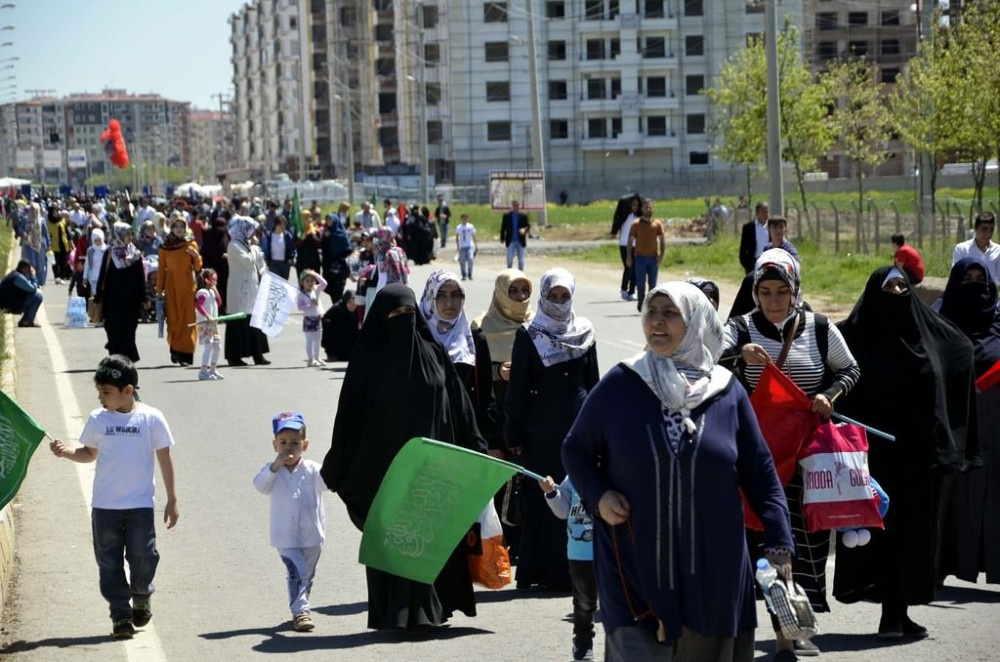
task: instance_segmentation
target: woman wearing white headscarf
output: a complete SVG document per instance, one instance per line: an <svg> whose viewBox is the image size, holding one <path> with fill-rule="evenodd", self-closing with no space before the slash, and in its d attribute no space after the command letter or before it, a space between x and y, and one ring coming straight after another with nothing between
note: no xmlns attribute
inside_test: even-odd
<svg viewBox="0 0 1000 662"><path fill-rule="evenodd" d="M768 249L757 259L753 276L753 297L756 307L752 312L731 318L726 326L721 363L731 366L749 392L754 392L766 364L776 361L780 357L785 338L792 337L785 362L779 367L812 401L812 410L823 417L829 417L837 398L848 393L858 381L860 368L838 329L823 316L803 309L799 262L783 249ZM785 489L797 548L794 569L795 581L803 587L815 611L826 612L830 610L826 596L826 565L830 543L830 531L809 532L802 515L802 474L796 471ZM793 642L782 638L776 619L774 624L778 649L816 655L816 645L807 641Z"/></svg>
<svg viewBox="0 0 1000 662"><path fill-rule="evenodd" d="M226 298L227 313L252 312L260 280L267 268L262 251L252 240L259 226L253 219L243 216L234 216L230 221L228 227L230 239L227 249L227 260L229 267ZM250 326L249 318L226 323L224 354L229 366L246 366L245 358L252 357L255 365L266 365L270 363L263 355L269 351L268 339L260 330Z"/></svg>
<svg viewBox="0 0 1000 662"><path fill-rule="evenodd" d="M588 393L598 381L599 373L594 328L588 319L574 315L572 300L576 284L568 270L557 268L544 273L541 279L538 309L530 323L516 332L511 359L510 380L505 403L504 439L517 461L536 473L551 476L558 485L565 476L560 453L561 441L572 424ZM566 550L566 526L551 513L541 491L531 489L522 493L524 518L516 576L518 589L539 585L555 590L570 590Z"/></svg>
<svg viewBox="0 0 1000 662"><path fill-rule="evenodd" d="M729 372L714 365L722 349L723 328L708 298L690 283L670 282L652 289L644 300L642 322L648 350L612 368L591 392L565 440L561 456L587 510L595 515L595 567L605 635L605 660L674 660L751 661L754 656L755 601L751 563L745 540L740 488L764 523L769 560L787 569L792 541L784 495L769 452L758 427L745 390Z"/></svg>
<svg viewBox="0 0 1000 662"><path fill-rule="evenodd" d="M102 312L107 340L106 347L109 354L121 354L127 356L134 362L139 360L135 338L141 306L146 298L146 286L142 254L132 241L132 227L129 223L117 222L111 226L109 248L101 264L97 286L93 295L95 303L102 304Z"/></svg>
<svg viewBox="0 0 1000 662"><path fill-rule="evenodd" d="M420 303L420 310L434 337L444 348L455 367L475 410L478 428L492 450L499 447L499 436L497 408L492 386L490 350L481 332L473 332L465 308L466 293L457 274L444 270L435 270L428 278Z"/></svg>

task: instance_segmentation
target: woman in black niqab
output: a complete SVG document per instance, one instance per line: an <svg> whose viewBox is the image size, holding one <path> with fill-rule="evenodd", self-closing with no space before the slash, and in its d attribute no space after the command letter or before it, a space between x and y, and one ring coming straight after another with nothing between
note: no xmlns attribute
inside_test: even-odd
<svg viewBox="0 0 1000 662"><path fill-rule="evenodd" d="M377 294L359 336L344 379L333 432L332 445L323 462L321 474L328 487L339 494L354 525L362 529L370 507L387 469L402 446L413 437L426 437L483 452L487 446L476 425L474 409L444 348L434 339L423 317L417 313L416 295L403 284L389 284ZM464 540L460 542L433 585L420 583L366 567L370 629L404 628L411 632L442 624L456 609L474 617L475 605Z"/></svg>
<svg viewBox="0 0 1000 662"><path fill-rule="evenodd" d="M848 549L839 540L833 595L843 603L870 600L883 604L878 636L888 639L927 636L927 630L909 619L907 607L932 602L936 583L936 553L940 545L939 512L947 478L967 467L976 449L967 446L973 367L971 342L952 324L934 313L910 288L906 274L889 266L874 271L850 316L839 327L861 370L861 379L840 405L842 413L897 437L894 443L869 434L869 469L891 498L884 530L873 530L870 545ZM888 292L882 288L896 277L906 283L901 293Z"/></svg>

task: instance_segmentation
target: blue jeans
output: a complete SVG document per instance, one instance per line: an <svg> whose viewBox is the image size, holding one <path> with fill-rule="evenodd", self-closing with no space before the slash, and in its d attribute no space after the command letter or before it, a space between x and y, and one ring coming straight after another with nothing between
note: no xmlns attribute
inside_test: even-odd
<svg viewBox="0 0 1000 662"><path fill-rule="evenodd" d="M46 251L36 251L28 245L22 245L21 250L21 259L28 261L35 270L35 280L40 286L44 286L46 282L48 267L48 260Z"/></svg>
<svg viewBox="0 0 1000 662"><path fill-rule="evenodd" d="M642 257L644 256L634 256L635 277L638 297L641 306L647 290L647 280L649 289L652 289L656 287L658 275L658 260L656 256Z"/></svg>
<svg viewBox="0 0 1000 662"><path fill-rule="evenodd" d="M506 261L507 268L511 268L515 254L517 257L519 270L523 271L524 265L525 247L516 239L512 239L510 244L507 246Z"/></svg>
<svg viewBox="0 0 1000 662"><path fill-rule="evenodd" d="M467 247L459 249L459 264L462 278L472 278L473 273L474 255L473 257L474 247Z"/></svg>
<svg viewBox="0 0 1000 662"><path fill-rule="evenodd" d="M286 567L289 602L290 611L293 617L301 612L310 612L309 598L313 584L316 568L322 549L321 546L290 548L282 548L277 551Z"/></svg>
<svg viewBox="0 0 1000 662"><path fill-rule="evenodd" d="M134 597L146 602L154 590L153 580L159 559L156 542L153 508L143 508L119 510L92 508L92 527L94 551L99 570L99 582L102 595L109 603L111 620L117 620L131 617L130 599ZM124 569L124 560L129 562L130 577L127 582Z"/></svg>
<svg viewBox="0 0 1000 662"><path fill-rule="evenodd" d="M36 290L35 292L29 295L25 301L24 310L17 312L22 312L22 316L19 323L28 324L34 323L37 312L43 301L43 295L40 290Z"/></svg>
<svg viewBox="0 0 1000 662"><path fill-rule="evenodd" d="M448 233L449 227L449 222L439 222L440 234L440 247L445 247L447 242Z"/></svg>

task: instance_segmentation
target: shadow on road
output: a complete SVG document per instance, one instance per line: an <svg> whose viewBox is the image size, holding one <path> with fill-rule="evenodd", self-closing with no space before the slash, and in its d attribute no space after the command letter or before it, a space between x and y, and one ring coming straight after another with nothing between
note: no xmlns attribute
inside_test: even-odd
<svg viewBox="0 0 1000 662"><path fill-rule="evenodd" d="M901 650L900 656L906 655L901 651L908 645L921 642L926 640L913 638L890 640L879 640L873 632L867 633L835 634L836 633L818 635L812 639L823 652L838 652L869 651L874 649L897 648Z"/></svg>
<svg viewBox="0 0 1000 662"><path fill-rule="evenodd" d="M218 640L244 636L260 635L268 638L250 647L255 651L265 653L283 653L354 648L376 644L401 644L418 645L422 642L434 642L472 635L496 634L490 630L468 627L451 627L446 625L432 631L421 637L408 636L403 630L377 631L370 631L339 635L316 636L315 634L303 634L292 632L290 622L279 626L205 633L198 636L210 640ZM322 610L315 610L325 614Z"/></svg>
<svg viewBox="0 0 1000 662"><path fill-rule="evenodd" d="M321 614L331 616L340 616L360 614L366 611L368 604L367 602L356 602L344 604L323 606L321 607L311 607L312 611Z"/></svg>
<svg viewBox="0 0 1000 662"><path fill-rule="evenodd" d="M495 603L529 599L550 599L565 600L570 596L570 592L552 591L541 589L523 590L510 589L490 592L482 591L476 591L476 603Z"/></svg>
<svg viewBox="0 0 1000 662"><path fill-rule="evenodd" d="M950 586L938 587L936 592L934 602L929 606L934 607L941 607L946 606L937 603L967 604L970 603L996 603L1000 602L1000 592L985 590L973 587L974 585L967 586Z"/></svg>
<svg viewBox="0 0 1000 662"><path fill-rule="evenodd" d="M6 654L26 652L38 649L51 648L67 648L75 646L92 646L97 644L116 643L109 634L83 637L69 637L42 639L37 641L15 641L0 650L0 654Z"/></svg>

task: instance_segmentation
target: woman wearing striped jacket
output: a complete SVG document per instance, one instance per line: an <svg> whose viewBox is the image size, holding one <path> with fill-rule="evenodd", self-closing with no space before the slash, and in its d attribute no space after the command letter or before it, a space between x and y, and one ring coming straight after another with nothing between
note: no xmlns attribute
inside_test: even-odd
<svg viewBox="0 0 1000 662"><path fill-rule="evenodd" d="M860 375L859 367L838 329L823 316L803 309L799 265L793 257L782 249L769 249L760 256L755 265L753 284L754 311L732 318L727 323L721 363L728 366L736 364L734 370L750 392L754 390L766 364L778 360L787 335L793 334L785 363L778 367L811 398L813 411L825 418L831 415L836 398L847 393L856 383ZM785 489L796 546L796 556L793 566L794 579L805 589L816 612L828 612L825 571L830 541L830 531L808 532L802 515L802 480L797 471ZM810 642L785 640L780 634L778 623L774 621L779 659L794 659L794 655L815 655L820 651Z"/></svg>

